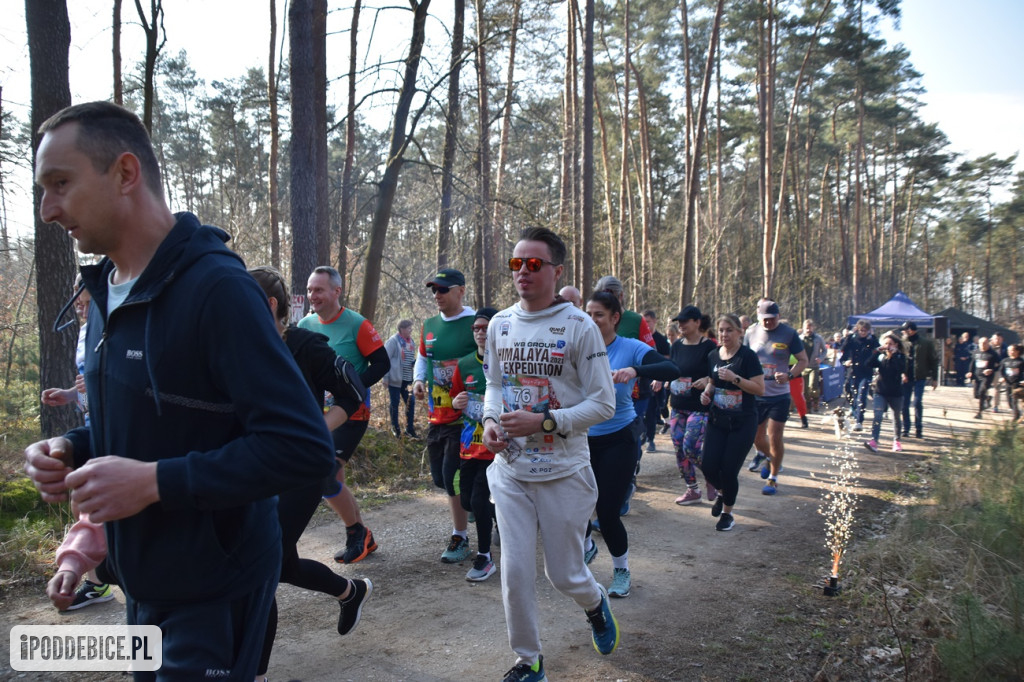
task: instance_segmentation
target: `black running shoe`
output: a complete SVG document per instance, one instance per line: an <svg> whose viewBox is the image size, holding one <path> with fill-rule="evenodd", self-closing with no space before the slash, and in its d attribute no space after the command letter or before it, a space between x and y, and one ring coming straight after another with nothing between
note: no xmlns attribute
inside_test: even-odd
<svg viewBox="0 0 1024 682"><path fill-rule="evenodd" d="M368 579L351 579L352 592L347 599L339 600L340 612L337 629L340 635L345 635L351 632L357 625L361 616L361 610L366 601L370 598L373 588L372 582Z"/></svg>

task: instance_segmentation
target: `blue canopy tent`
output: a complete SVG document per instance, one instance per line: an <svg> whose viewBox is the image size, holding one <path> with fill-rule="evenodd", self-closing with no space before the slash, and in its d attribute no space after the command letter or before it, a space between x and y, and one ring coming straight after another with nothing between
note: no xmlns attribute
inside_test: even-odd
<svg viewBox="0 0 1024 682"><path fill-rule="evenodd" d="M865 319L871 322L872 326L891 327L897 327L908 321L913 321L920 327L931 328L935 327L935 316L927 313L921 309L902 291L898 291L889 301L873 311L859 315L852 315L848 317L848 325L854 325L859 319Z"/></svg>
<svg viewBox="0 0 1024 682"><path fill-rule="evenodd" d="M866 319L875 327L886 327L895 328L901 326L904 322L913 321L920 328L932 329L935 338L940 339L948 336L948 318L940 315L932 315L922 310L902 291L898 291L891 299L878 308L865 314L848 316L848 322L852 327L858 320ZM939 368L940 382L944 381L943 375L945 348L944 344L940 342L935 345L939 356Z"/></svg>

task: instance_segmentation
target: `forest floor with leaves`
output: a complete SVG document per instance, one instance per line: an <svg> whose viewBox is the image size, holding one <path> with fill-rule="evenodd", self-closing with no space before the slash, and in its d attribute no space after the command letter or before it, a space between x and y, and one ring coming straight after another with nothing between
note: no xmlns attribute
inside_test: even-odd
<svg viewBox="0 0 1024 682"><path fill-rule="evenodd" d="M716 532L708 503L682 507L673 503L683 490L668 435L657 435L657 452L646 453L631 510L624 520L630 537L631 595L610 603L621 628L621 645L611 656L601 656L593 648L585 615L568 599L553 590L539 566L537 589L546 672L550 680L904 680L900 642L921 657L911 661L909 679L930 679L934 672L910 607L900 604L902 591L886 589L885 578L857 565L858 550L883 535L902 505L926 503L930 469L941 450L969 432L1008 418L987 413L983 422L976 422L968 388L943 387L925 392L925 438L905 440L903 453L888 452L892 422L883 424L882 449L875 455L862 446L868 432L854 434L857 505L852 542L839 578L844 591L832 598L822 592L832 562L825 543L822 497L832 479L829 462L838 440L821 414L810 416L810 429L802 429L795 417L787 424L785 468L775 497L761 495L761 477L743 467L733 532ZM499 572L483 584L464 580L472 560L451 566L439 560L450 532L446 500L438 493L409 494L364 512L380 548L359 564L341 566L330 560L345 535L342 523L322 508L300 542L300 555L324 561L346 576L371 578L375 588L356 630L343 638L336 634L337 606L327 597L282 584L278 591L280 619L269 680L405 680L499 680L515 661L507 643ZM7 633L14 624L123 623L123 597L70 614L58 614L40 590L10 590L0 601L0 622ZM0 679L99 680L102 676L19 673L9 669L6 636L0 652ZM611 557L597 534L600 551L591 567L600 582L611 583ZM494 551L500 567L501 547Z"/></svg>

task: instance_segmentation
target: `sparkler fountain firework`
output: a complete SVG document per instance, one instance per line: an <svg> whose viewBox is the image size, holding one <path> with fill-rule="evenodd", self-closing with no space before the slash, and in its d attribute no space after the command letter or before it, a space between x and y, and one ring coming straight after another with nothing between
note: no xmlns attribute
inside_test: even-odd
<svg viewBox="0 0 1024 682"><path fill-rule="evenodd" d="M830 481L822 496L818 512L825 518L825 546L830 552L832 560L830 576L826 579L824 590L825 596L835 596L840 592L839 579L839 569L842 562L843 554L851 538L857 499L854 489L858 465L855 455L854 441L849 430L850 422L843 419L843 415L837 414L836 432L838 439L836 446L830 453L826 466L826 474Z"/></svg>

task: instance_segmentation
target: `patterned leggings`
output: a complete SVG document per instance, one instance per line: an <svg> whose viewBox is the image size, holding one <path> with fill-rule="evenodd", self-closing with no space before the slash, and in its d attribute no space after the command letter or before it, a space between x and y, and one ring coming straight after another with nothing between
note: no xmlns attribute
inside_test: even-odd
<svg viewBox="0 0 1024 682"><path fill-rule="evenodd" d="M676 450L677 464L687 485L692 486L697 484L696 473L696 468L701 466L704 438L707 422L707 413L680 411L672 409L670 417L671 437Z"/></svg>

